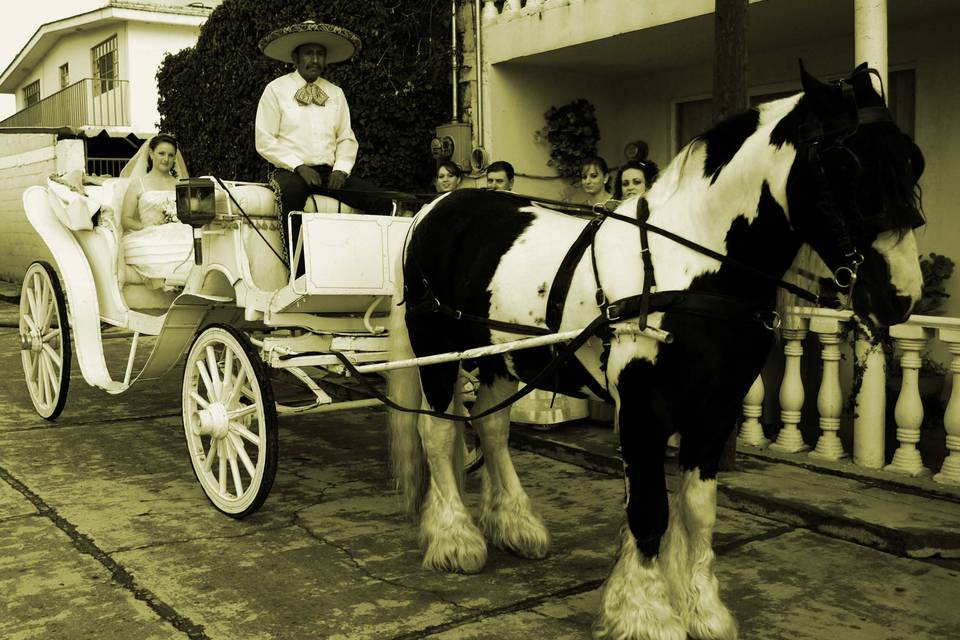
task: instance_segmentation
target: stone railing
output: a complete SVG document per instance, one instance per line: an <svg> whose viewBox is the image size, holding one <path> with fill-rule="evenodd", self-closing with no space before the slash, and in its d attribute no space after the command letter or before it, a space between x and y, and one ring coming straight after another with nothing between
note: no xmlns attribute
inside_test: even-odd
<svg viewBox="0 0 960 640"><path fill-rule="evenodd" d="M785 359L783 376L779 391L779 414L781 426L773 443L765 439L762 422L764 389L762 377L758 377L743 402L743 422L737 439L740 444L834 462L852 454L853 464L866 468L882 468L890 473L919 477L932 475L935 482L960 486L960 319L931 316L913 316L906 322L890 329L902 373L893 417L896 427L896 448L889 463L885 464L886 419L885 412L886 375L884 355L880 347L872 347L865 341L858 341L855 348L857 360L866 364L855 408L852 432L852 452L845 451L839 434L844 404L841 381L841 346L852 321L850 313L795 306L785 320L782 341ZM949 371L953 373L949 397L943 416L945 459L938 470L924 466L918 446L925 414L918 384L923 353L934 339L942 342L950 353ZM802 419L811 420L802 414L806 392L800 367L804 340L810 332L816 335L820 344L822 372L817 393L817 440L812 450L805 444L800 428Z"/></svg>

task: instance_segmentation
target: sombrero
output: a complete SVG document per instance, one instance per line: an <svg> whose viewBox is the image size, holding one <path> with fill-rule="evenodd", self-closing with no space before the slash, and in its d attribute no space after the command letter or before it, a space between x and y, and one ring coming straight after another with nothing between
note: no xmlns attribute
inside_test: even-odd
<svg viewBox="0 0 960 640"><path fill-rule="evenodd" d="M258 44L259 49L268 57L284 62L293 62L292 53L299 46L305 44L319 44L325 47L327 52L326 63L334 63L346 60L361 49L361 41L355 34L344 28L324 23L318 23L311 20L303 22L275 30L261 39Z"/></svg>

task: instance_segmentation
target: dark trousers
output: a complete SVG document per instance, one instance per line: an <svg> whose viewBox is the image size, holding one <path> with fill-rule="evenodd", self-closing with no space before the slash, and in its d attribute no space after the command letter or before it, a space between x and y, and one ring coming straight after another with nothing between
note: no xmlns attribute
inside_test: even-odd
<svg viewBox="0 0 960 640"><path fill-rule="evenodd" d="M326 193L324 188L313 190L297 173L276 167L273 177L279 187L282 223L284 235L289 223L291 231L290 245L292 250L296 248L296 240L299 236L301 216L288 217L291 211L302 211L311 193L323 193L337 199L350 206L369 214L388 215L392 210L392 200L376 195L379 190L375 185L359 178L348 176L342 188L348 192L334 192ZM328 165L312 166L324 178L324 187L333 168ZM296 268L296 277L304 273L302 254Z"/></svg>

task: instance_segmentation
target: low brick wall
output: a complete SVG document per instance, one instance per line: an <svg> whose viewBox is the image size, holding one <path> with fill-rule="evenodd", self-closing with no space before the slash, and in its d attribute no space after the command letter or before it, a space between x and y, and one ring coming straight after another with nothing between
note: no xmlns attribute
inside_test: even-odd
<svg viewBox="0 0 960 640"><path fill-rule="evenodd" d="M56 265L45 244L27 220L23 209L22 196L25 189L30 186L44 184L50 174L83 167L83 142L79 140L58 141L53 133L4 133L0 129L0 279L12 282L20 282L27 267L35 260L46 260Z"/></svg>

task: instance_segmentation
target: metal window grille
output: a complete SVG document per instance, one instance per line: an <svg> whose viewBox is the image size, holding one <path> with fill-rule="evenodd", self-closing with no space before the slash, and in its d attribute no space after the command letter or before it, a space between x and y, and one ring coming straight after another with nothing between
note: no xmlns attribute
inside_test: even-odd
<svg viewBox="0 0 960 640"><path fill-rule="evenodd" d="M69 84L69 63L65 63L59 67L59 75L60 87L61 89L66 88Z"/></svg>
<svg viewBox="0 0 960 640"><path fill-rule="evenodd" d="M95 80L93 89L95 96L107 92L115 86L115 81L119 79L119 68L117 50L117 36L115 34L91 49L93 74Z"/></svg>
<svg viewBox="0 0 960 640"><path fill-rule="evenodd" d="M40 81L39 79L26 86L23 89L23 93L25 106L30 106L36 104L40 101Z"/></svg>

